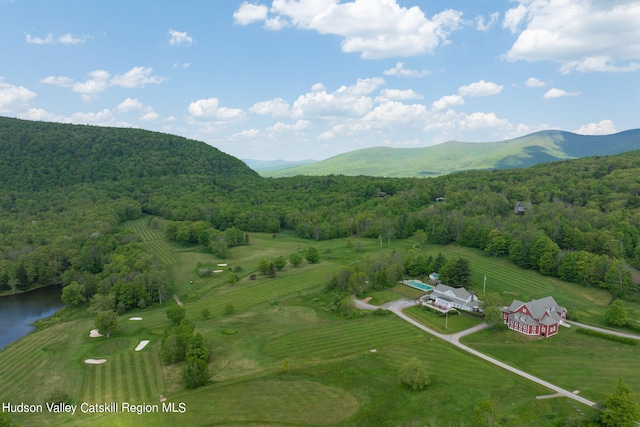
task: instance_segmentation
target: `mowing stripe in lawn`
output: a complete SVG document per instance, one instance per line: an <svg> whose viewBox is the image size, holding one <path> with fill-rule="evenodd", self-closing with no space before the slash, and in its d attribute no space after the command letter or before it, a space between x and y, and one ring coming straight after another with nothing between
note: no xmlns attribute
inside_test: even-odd
<svg viewBox="0 0 640 427"><path fill-rule="evenodd" d="M288 357L300 360L322 358L326 359L361 352L407 342L419 340L425 335L414 328L410 328L391 318L384 319L369 319L365 322L360 322L355 320L339 325L334 324L296 332L272 339L263 344L261 351L275 360L281 360Z"/></svg>

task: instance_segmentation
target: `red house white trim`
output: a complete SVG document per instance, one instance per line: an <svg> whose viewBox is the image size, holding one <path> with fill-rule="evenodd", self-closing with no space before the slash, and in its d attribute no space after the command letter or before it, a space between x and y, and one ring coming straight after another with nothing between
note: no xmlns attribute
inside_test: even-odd
<svg viewBox="0 0 640 427"><path fill-rule="evenodd" d="M502 311L503 322L511 329L527 335L541 336L548 337L557 334L558 328L566 319L567 308L559 306L551 296L537 300L533 300L526 303L515 299L509 307L504 307Z"/></svg>

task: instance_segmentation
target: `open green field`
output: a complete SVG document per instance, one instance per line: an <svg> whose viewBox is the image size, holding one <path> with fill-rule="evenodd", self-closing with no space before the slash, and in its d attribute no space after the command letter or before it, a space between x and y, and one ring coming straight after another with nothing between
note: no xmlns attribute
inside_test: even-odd
<svg viewBox="0 0 640 427"><path fill-rule="evenodd" d="M198 248L182 248L165 241L159 231L149 229L145 220L128 224L144 243L157 242L159 246L150 249L166 268L187 311L187 318L211 345L210 384L195 390L185 390L179 375L180 365L163 365L159 358L162 333L169 323L164 312L173 302L120 316L121 329L110 337L89 338L94 323L89 317L66 322L33 333L0 351L0 402L42 404L53 388L67 391L75 404L117 401L160 405L161 394L170 402L185 404L185 413L107 414L13 414L11 418L25 426L47 425L144 426L182 425L201 426L329 426L468 425L475 404L487 398L495 400L501 417L509 418L510 425L551 426L561 419L581 419L574 403L562 398L535 400L550 391L484 362L425 333L393 315L346 320L327 311L328 296L319 292L339 268L382 251L412 251L412 241L395 241L381 249L376 240L359 240L358 250L340 240L316 243L285 235L250 234L250 245L234 248L227 259L218 259ZM614 381L621 375L632 389L640 391L640 374L628 372L640 362L640 348L579 335L562 327L560 334L547 340L527 340L513 332L482 331L465 339L466 343L570 390L577 389L586 397L598 401L613 390ZM448 258L463 256L471 261L477 291L486 273L488 290L501 293L505 299L553 296L570 309L574 300L585 320L599 322L608 299L605 292L578 287L516 268L510 263L461 248L428 246L429 253L443 252ZM298 269L288 266L273 279L259 275L256 280L248 279L262 258L270 259L304 249L313 243L320 250L321 262L314 265L304 263ZM399 384L397 377L401 365L416 356L428 365L431 383L424 391L413 392ZM478 320L462 316L449 316L449 328L444 331L444 319L415 308L407 312L432 328L451 333L473 326ZM374 304L388 302L413 289L402 286L372 293ZM232 285L226 283L229 268L240 266L240 281ZM198 272L202 267L224 270L200 279ZM86 358L107 358L105 365L86 365ZM142 338L151 341L140 353L133 350ZM633 318L639 312L635 304L628 305ZM206 321L200 313L206 308L212 313ZM234 314L224 314L227 305L234 306ZM289 370L282 371L284 359L289 360ZM133 316L143 317L141 321L127 320ZM591 409L579 407L590 415Z"/></svg>
<svg viewBox="0 0 640 427"><path fill-rule="evenodd" d="M404 313L428 327L442 334L453 334L477 325L482 322L482 319L465 314L449 315L450 316L440 315L425 310L420 306L414 306L404 310Z"/></svg>

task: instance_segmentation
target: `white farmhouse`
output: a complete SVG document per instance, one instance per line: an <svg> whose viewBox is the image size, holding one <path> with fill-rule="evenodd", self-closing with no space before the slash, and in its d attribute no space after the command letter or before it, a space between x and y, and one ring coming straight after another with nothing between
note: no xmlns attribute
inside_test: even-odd
<svg viewBox="0 0 640 427"><path fill-rule="evenodd" d="M466 311L479 311L479 302L475 294L466 290L465 288L455 288L442 284L438 284L434 289L429 298L432 300L432 304L437 307L446 310L454 308Z"/></svg>

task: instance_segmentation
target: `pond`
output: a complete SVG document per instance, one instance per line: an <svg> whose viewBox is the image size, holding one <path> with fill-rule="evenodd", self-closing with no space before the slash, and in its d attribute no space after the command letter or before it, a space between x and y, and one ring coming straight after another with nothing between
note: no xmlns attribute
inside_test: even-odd
<svg viewBox="0 0 640 427"><path fill-rule="evenodd" d="M40 319L49 317L65 305L61 300L61 287L57 286L50 286L24 293L0 297L0 350L23 337L29 333L35 328L31 325L36 321Z"/></svg>

